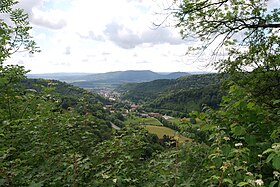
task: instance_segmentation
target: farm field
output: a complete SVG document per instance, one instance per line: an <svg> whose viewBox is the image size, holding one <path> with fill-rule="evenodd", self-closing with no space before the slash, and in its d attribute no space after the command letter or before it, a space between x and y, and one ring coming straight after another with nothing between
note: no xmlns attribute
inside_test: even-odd
<svg viewBox="0 0 280 187"><path fill-rule="evenodd" d="M192 118L182 118L184 119L176 118L171 118L166 121L168 121L175 124L175 125L179 126L184 124L185 123L189 123L191 119ZM196 124L192 124L192 126L199 126L201 122L199 119L196 119Z"/></svg>
<svg viewBox="0 0 280 187"><path fill-rule="evenodd" d="M181 135L176 133L177 132L169 128L161 126L145 125L143 125L144 128L148 130L148 132L152 134L156 134L158 137L159 138L163 138L164 135L167 135L171 137L175 137L175 139L177 139L177 137L180 143L187 141L191 141L192 140Z"/></svg>
<svg viewBox="0 0 280 187"><path fill-rule="evenodd" d="M161 122L154 118L144 118L136 116L131 116L129 117L128 117L124 123L126 124L124 125L150 125L159 126L163 126L163 124Z"/></svg>

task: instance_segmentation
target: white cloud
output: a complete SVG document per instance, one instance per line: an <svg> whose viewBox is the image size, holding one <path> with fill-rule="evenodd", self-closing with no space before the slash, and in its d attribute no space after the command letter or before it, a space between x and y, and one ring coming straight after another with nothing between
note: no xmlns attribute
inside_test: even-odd
<svg viewBox="0 0 280 187"><path fill-rule="evenodd" d="M32 10L31 18L31 22L36 25L42 26L51 29L60 29L64 28L67 24L67 21L63 18L63 14L61 11L53 10L45 12L35 8L35 9Z"/></svg>
<svg viewBox="0 0 280 187"><path fill-rule="evenodd" d="M50 3L53 1L49 0L20 0L16 7L22 8L27 12L29 16L30 22L36 25L45 27L51 29L60 29L66 26L66 21L64 16L64 12L58 9L53 9L51 8L47 10L43 10L46 3Z"/></svg>
<svg viewBox="0 0 280 187"><path fill-rule="evenodd" d="M185 42L177 36L177 37L173 35L171 31L167 28L149 29L142 32L136 31L119 24L115 22L113 22L105 26L107 27L106 28L105 33L109 38L109 39L115 43L117 45L126 49L133 48L134 48L138 45L140 45L146 43L153 44L151 45L158 44L167 43L177 45Z"/></svg>
<svg viewBox="0 0 280 187"><path fill-rule="evenodd" d="M187 47L191 43L181 40L178 30L171 28L159 28L155 30L152 23L159 17L155 17L155 9L159 7L154 1L146 0L118 0L118 1L106 0L98 1L88 0L20 0L20 6L26 9L30 16L30 20L34 28L33 32L34 38L41 48L42 52L31 56L19 53L9 60L9 63L15 63L19 62L25 65L27 69L31 69L33 73L62 72L104 72L122 70L137 69L167 72L174 71L197 71L201 70L199 65L192 64L194 58L184 56Z"/></svg>

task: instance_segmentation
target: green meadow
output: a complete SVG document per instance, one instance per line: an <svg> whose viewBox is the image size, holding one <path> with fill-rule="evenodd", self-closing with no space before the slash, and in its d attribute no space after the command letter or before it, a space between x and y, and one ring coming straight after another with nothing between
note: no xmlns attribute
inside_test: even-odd
<svg viewBox="0 0 280 187"><path fill-rule="evenodd" d="M148 130L148 132L152 134L156 134L160 140L165 135L172 137L173 137L181 142L189 141L191 140L181 135L175 131L169 128L161 126L146 125L144 126L143 127Z"/></svg>

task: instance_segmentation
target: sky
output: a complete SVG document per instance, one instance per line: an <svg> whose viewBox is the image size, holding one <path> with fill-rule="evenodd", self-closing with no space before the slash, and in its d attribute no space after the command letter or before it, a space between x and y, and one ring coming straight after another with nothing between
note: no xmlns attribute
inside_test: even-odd
<svg viewBox="0 0 280 187"><path fill-rule="evenodd" d="M19 0L17 7L23 8L28 13L30 23L33 28L31 34L42 52L32 55L25 53L19 53L12 56L7 63L23 65L33 73L77 72L98 73L114 71L135 70L151 70L157 72L176 72L213 71L213 67L207 67L209 56L205 55L198 59L197 56L189 56L185 55L188 47L194 45L195 41L190 41L182 40L178 29L171 26L167 27L169 22L158 28L152 24L164 21L165 15L161 15L162 11L168 4L161 3L168 1L156 0Z"/></svg>

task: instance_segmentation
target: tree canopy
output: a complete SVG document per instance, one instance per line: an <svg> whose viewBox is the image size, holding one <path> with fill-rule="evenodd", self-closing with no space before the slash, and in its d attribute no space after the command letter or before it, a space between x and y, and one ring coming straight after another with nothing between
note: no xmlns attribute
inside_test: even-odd
<svg viewBox="0 0 280 187"><path fill-rule="evenodd" d="M13 6L18 2L13 0L4 0L0 2L0 14L6 15L6 20L0 19L0 65L5 60L10 57L10 55L23 50L32 53L39 51L32 37L29 33L31 29L28 18L28 16L23 9L14 9Z"/></svg>
<svg viewBox="0 0 280 187"><path fill-rule="evenodd" d="M222 46L227 50L227 54L224 56L229 56L228 60L213 62L220 71L239 70L243 70L248 67L252 68L267 67L268 64L269 68L279 70L279 64L271 64L265 59L256 60L250 57L246 60L240 61L240 57L254 54L263 58L262 52L265 49L270 48L266 52L266 56L271 55L276 58L279 48L279 34L278 34L280 27L280 6L272 8L271 9L273 1L261 0L192 0L185 0L181 1L174 1L172 5L166 10L176 17L176 27L181 29L182 38L195 38L203 43L197 48L191 48L197 50L203 50L210 46L215 40L219 43L214 51L214 55L219 55L219 50ZM236 60L239 60L238 64Z"/></svg>
<svg viewBox="0 0 280 187"><path fill-rule="evenodd" d="M280 11L279 7L272 9L268 9L268 5L272 1L262 0L238 0L240 1L232 0L190 0L186 1L175 1L175 4L179 6L174 11L175 18L178 18L178 22L176 26L182 29L181 33L184 38L189 37L196 37L207 44L201 47L205 47L220 36L223 37L222 44L226 44L227 40L232 40L233 36L242 34L239 41L243 43L252 40L255 34L257 34L265 29L268 36L275 34L280 27Z"/></svg>
<svg viewBox="0 0 280 187"><path fill-rule="evenodd" d="M215 68L221 72L232 74L231 78L242 87L246 87L250 92L268 105L272 105L270 101L279 98L280 80L280 37L279 33L280 27L280 5L271 0L202 0L185 0L181 1L174 1L172 5L167 10L170 14L174 15L176 22L176 27L180 28L183 39L195 38L202 43L196 48L191 47L189 51L205 50L213 44L216 43L213 55L219 58L213 58L213 60L208 62L216 67ZM227 52L220 54L221 49Z"/></svg>

